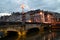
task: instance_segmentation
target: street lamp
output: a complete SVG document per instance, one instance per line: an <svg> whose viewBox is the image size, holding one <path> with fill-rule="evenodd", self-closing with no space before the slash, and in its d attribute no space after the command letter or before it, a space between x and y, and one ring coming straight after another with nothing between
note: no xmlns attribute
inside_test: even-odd
<svg viewBox="0 0 60 40"><path fill-rule="evenodd" d="M21 34L23 34L25 30L25 20L24 9L24 4L20 4L22 5L20 6L22 10L22 20L21 31L22 29Z"/></svg>
<svg viewBox="0 0 60 40"><path fill-rule="evenodd" d="M20 4L22 5L20 6L22 10L22 14L24 14L24 4Z"/></svg>

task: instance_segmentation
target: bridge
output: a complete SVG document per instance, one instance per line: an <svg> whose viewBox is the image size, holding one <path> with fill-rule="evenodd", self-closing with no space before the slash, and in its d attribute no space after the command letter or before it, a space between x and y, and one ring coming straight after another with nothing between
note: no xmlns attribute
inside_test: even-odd
<svg viewBox="0 0 60 40"><path fill-rule="evenodd" d="M26 23L14 22L16 23L9 22L11 23L7 22L2 23L4 22L0 23L0 31L4 32L6 36L9 31L17 32L19 36L20 35L26 35L27 31L28 33L30 29L32 32L38 30L43 31L45 26L48 25L49 26L51 24L47 25L49 24L39 23Z"/></svg>
<svg viewBox="0 0 60 40"><path fill-rule="evenodd" d="M52 27L51 24L47 23L34 23L24 22L26 23L18 22L0 22L0 31L4 32L6 36L9 31L17 32L19 36L20 35L27 35L25 34L31 30L32 32L38 30L43 31L44 29L44 27L48 27L52 28L50 27L54 28L56 27Z"/></svg>

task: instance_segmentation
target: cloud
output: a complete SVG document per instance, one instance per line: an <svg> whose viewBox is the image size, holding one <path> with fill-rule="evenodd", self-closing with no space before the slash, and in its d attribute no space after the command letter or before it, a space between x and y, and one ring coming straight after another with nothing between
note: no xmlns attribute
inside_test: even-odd
<svg viewBox="0 0 60 40"><path fill-rule="evenodd" d="M0 17L3 16L9 15L8 16L12 14L10 13L0 13Z"/></svg>
<svg viewBox="0 0 60 40"><path fill-rule="evenodd" d="M21 5L22 4L26 5L25 6L24 10L27 11L31 10L32 9L39 9L51 11L58 12L60 12L60 0L0 0L0 12L17 12L17 11L21 12L20 4Z"/></svg>

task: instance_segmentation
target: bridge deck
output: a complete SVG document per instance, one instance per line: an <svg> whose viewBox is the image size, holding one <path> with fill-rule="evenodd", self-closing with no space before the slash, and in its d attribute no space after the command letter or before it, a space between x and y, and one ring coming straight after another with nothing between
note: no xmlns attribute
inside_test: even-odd
<svg viewBox="0 0 60 40"><path fill-rule="evenodd" d="M32 22L0 22L0 25L5 25L8 24L13 25L17 24L15 25L20 24L18 25L22 24L20 25L25 24L52 24L50 23L44 23Z"/></svg>

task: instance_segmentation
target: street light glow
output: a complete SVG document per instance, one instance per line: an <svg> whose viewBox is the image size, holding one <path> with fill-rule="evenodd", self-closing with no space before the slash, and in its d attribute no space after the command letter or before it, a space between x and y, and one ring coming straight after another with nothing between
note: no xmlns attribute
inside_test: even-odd
<svg viewBox="0 0 60 40"><path fill-rule="evenodd" d="M20 6L23 10L24 8L24 4L21 4L21 6Z"/></svg>
<svg viewBox="0 0 60 40"><path fill-rule="evenodd" d="M30 20L28 20L28 22L33 22Z"/></svg>
<svg viewBox="0 0 60 40"><path fill-rule="evenodd" d="M38 13L41 15L42 15L42 12Z"/></svg>

